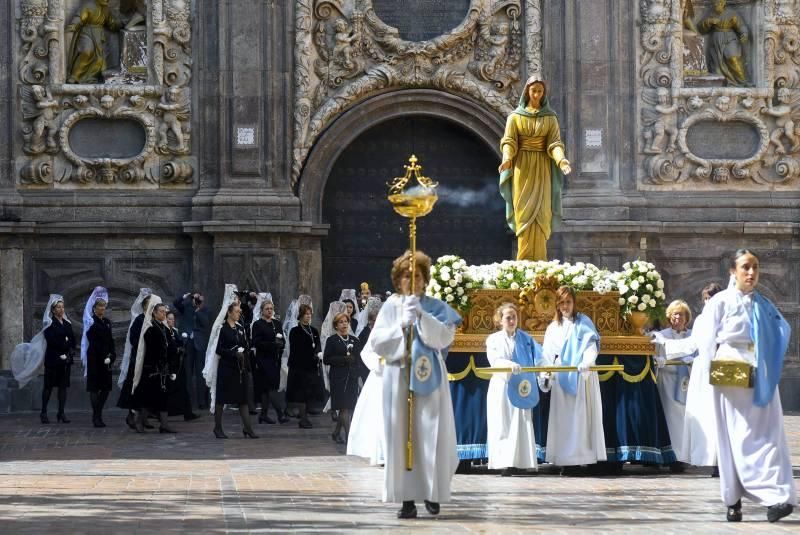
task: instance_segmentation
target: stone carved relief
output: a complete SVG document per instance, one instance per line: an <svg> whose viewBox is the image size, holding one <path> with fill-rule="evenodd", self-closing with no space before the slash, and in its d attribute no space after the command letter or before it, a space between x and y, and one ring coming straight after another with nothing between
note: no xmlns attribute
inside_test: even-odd
<svg viewBox="0 0 800 535"><path fill-rule="evenodd" d="M747 83L753 87L737 87L712 72L712 62L698 56L698 46L708 51L712 35L694 31L719 2L715 0L640 0L638 71L639 79L638 99L640 140L637 145L641 189L738 190L795 189L800 181L800 146L795 129L799 119L798 104L800 100L800 21L797 0L729 0L724 7L737 11L742 19L738 30L748 38L740 41L747 56ZM752 151L716 139L724 154L707 155L708 147L699 146L697 141L705 136L692 135L692 130L722 132L715 129L731 124L753 139ZM687 63L687 54L696 56Z"/></svg>
<svg viewBox="0 0 800 535"><path fill-rule="evenodd" d="M401 40L397 30L381 21L372 9L372 0L297 0L295 6L295 114L292 177L292 186L296 184L308 153L319 135L338 115L356 103L379 91L395 88L434 88L461 94L477 100L504 117L516 106L523 74L532 75L541 73L541 0L473 0L462 23L450 32L427 41L416 42ZM523 49L528 62L522 63Z"/></svg>
<svg viewBox="0 0 800 535"><path fill-rule="evenodd" d="M148 47L145 83L122 83L116 78L103 84L67 83L68 75L62 66L68 64L65 30L73 18L62 0L17 0L20 6L19 35L17 58L19 107L22 111L20 125L23 151L32 158L18 161L20 187L92 188L149 188L191 184L196 161L191 156L191 95L189 87L192 73L191 26L191 0L134 0L130 12L136 31L146 32ZM140 154L129 157L87 157L78 155L70 143L71 128L85 118L99 118L107 120L131 119L144 130L145 144Z"/></svg>

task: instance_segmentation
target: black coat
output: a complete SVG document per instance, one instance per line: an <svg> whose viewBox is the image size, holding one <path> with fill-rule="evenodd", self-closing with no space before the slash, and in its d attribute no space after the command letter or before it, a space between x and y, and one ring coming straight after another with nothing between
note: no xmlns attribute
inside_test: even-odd
<svg viewBox="0 0 800 535"><path fill-rule="evenodd" d="M145 331L143 341L145 345L144 350L142 371L139 383L134 394L139 401L139 405L148 409L152 412L162 412L167 410L167 402L168 392L171 386L170 374L175 373L175 369L170 369L170 353L175 351L170 349L170 343L171 337L168 332L168 328L163 324L154 320L152 325Z"/></svg>
<svg viewBox="0 0 800 535"><path fill-rule="evenodd" d="M169 337L168 344L168 357L170 369L176 376L176 381L169 381L168 395L168 411L169 415L182 415L186 416L191 414L191 405L186 381L185 362L186 357L184 340L180 332L176 329L167 328L167 333Z"/></svg>
<svg viewBox="0 0 800 535"><path fill-rule="evenodd" d="M252 325L252 344L256 351L255 357L254 380L255 392L258 397L270 391L277 391L280 384L281 357L285 346L285 340L281 325L276 319L268 322L264 319L260 319ZM277 338L279 333L282 338Z"/></svg>
<svg viewBox="0 0 800 535"><path fill-rule="evenodd" d="M87 351L87 372L86 379L87 391L92 392L104 391L110 392L112 388L112 366L117 357L112 333L111 322L106 318L99 318L93 315L93 323L87 331L88 346ZM105 363L105 358L110 358L110 364Z"/></svg>
<svg viewBox="0 0 800 535"><path fill-rule="evenodd" d="M324 364L330 366L329 375L329 380L331 396L331 406L332 410L354 409L358 396L358 380L362 363L360 356L361 346L358 338L351 335L343 337L335 334L327 339L323 358Z"/></svg>
<svg viewBox="0 0 800 535"><path fill-rule="evenodd" d="M287 382L287 401L298 403L305 403L315 401L322 401L323 393L324 392L319 374L319 360L316 354L322 350L318 331L314 327L298 325L292 329L289 336L290 342L290 353L288 361L289 370Z"/></svg>
<svg viewBox="0 0 800 535"><path fill-rule="evenodd" d="M249 356L250 350L247 336L244 327L237 323L235 327L231 327L226 320L220 330L216 351L220 356L217 372L216 387L216 404L247 404L247 394L248 374L250 373ZM244 352L239 353L238 348L244 348Z"/></svg>
<svg viewBox="0 0 800 535"><path fill-rule="evenodd" d="M76 342L72 324L66 319L61 322L54 318L51 324L44 332L45 339L47 345L44 358L44 388L70 387L70 371L76 352ZM67 360L61 360L60 355L67 355Z"/></svg>

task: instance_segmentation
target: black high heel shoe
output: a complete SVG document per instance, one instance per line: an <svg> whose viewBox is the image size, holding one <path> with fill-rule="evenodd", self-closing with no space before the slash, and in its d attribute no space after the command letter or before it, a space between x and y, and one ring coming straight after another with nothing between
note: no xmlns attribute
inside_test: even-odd
<svg viewBox="0 0 800 535"><path fill-rule="evenodd" d="M742 508L741 499L735 503L727 508L726 518L728 522L740 522L743 516L742 513Z"/></svg>
<svg viewBox="0 0 800 535"><path fill-rule="evenodd" d="M214 434L217 439L228 439L228 437L224 432L222 429L218 429L216 427L213 431Z"/></svg>
<svg viewBox="0 0 800 535"><path fill-rule="evenodd" d="M49 424L50 422L48 417L46 413L42 412L41 414L40 412L40 422L43 424Z"/></svg>
<svg viewBox="0 0 800 535"><path fill-rule="evenodd" d="M125 419L126 423L131 430L137 430L136 421L135 415L131 412L129 412Z"/></svg>
<svg viewBox="0 0 800 535"><path fill-rule="evenodd" d="M253 429L243 429L243 435L247 438L255 439L259 438L259 436L255 434L252 430Z"/></svg>
<svg viewBox="0 0 800 535"><path fill-rule="evenodd" d="M58 413L57 416L57 421L60 423L69 423L72 421L68 419L64 413Z"/></svg>
<svg viewBox="0 0 800 535"><path fill-rule="evenodd" d="M259 415L258 422L260 423L275 424L276 422L277 421L273 419L266 415Z"/></svg>

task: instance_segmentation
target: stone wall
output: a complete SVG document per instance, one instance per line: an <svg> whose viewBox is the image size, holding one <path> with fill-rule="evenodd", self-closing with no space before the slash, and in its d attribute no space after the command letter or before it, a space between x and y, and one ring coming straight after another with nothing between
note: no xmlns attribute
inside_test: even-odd
<svg viewBox="0 0 800 535"><path fill-rule="evenodd" d="M143 35L151 50L142 84L126 85L69 84L66 60L69 18L86 2L67 0L14 0L0 5L5 46L0 48L0 368L7 369L11 347L36 332L49 292L65 293L77 328L83 301L96 283L109 285L116 332L122 333L129 302L139 286L150 285L170 299L192 288L205 289L214 308L224 281L271 291L282 309L300 291L322 300L321 241L328 231L321 209L328 173L348 141L389 116L422 115L460 122L497 153L498 133L529 74L545 78L574 170L566 182L564 227L553 237L552 253L566 260L587 260L614 268L637 256L659 264L671 296L687 298L697 312L700 288L709 281L725 282L730 253L742 245L761 251L763 291L777 302L794 329L783 392L786 408L800 408L800 341L800 276L796 268L800 249L800 166L788 122L794 118L798 82L798 13L796 0L729 0L729 8L746 26L745 83L737 85L712 73L704 51L714 34L689 31L687 17L700 26L712 6L708 0L693 0L691 17L685 0L456 0L450 3L413 1L400 13L384 0L296 0L292 2L152 0ZM71 128L86 119L130 119L142 126L144 147L138 155L80 156L72 145ZM13 406L2 387L15 388L5 371L0 380L0 411ZM79 131L74 135L81 155L98 139ZM36 394L17 394L15 410L36 405ZM413 24L444 5L452 11L420 25ZM171 110L183 135L180 141L164 114Z"/></svg>

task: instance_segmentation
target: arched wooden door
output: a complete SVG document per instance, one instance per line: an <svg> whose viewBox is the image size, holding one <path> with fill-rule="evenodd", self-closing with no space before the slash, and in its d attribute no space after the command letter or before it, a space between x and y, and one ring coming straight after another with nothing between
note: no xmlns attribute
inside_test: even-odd
<svg viewBox="0 0 800 535"><path fill-rule="evenodd" d="M498 192L497 155L484 141L454 122L427 116L405 116L377 124L363 133L344 149L333 166L325 187L323 201L323 220L332 227L322 245L323 263L323 291L326 312L328 302L338 298L342 288L357 288L361 281L368 281L374 292L392 290L389 274L392 261L408 247L407 221L395 213L386 199L387 182L403 172L403 166L413 152L419 158L425 175L439 182L440 198L432 213L418 221L418 247L434 258L444 254L458 254L471 263L488 263L510 258L512 237L505 224L504 204Z"/></svg>

